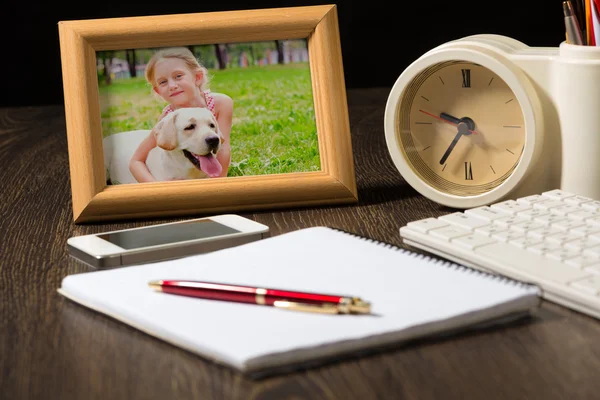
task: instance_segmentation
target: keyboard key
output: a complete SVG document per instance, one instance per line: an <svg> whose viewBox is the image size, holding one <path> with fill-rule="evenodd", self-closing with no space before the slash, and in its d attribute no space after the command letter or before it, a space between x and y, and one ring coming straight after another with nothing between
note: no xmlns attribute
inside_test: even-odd
<svg viewBox="0 0 600 400"><path fill-rule="evenodd" d="M517 199L515 200L519 203L530 205L530 206L536 203L540 202L549 201L549 198L545 197L541 195L537 194L538 195L533 195Z"/></svg>
<svg viewBox="0 0 600 400"><path fill-rule="evenodd" d="M444 222L434 218L428 218L426 219L410 222L406 225L410 228L422 233L426 233L433 229L448 226L448 224Z"/></svg>
<svg viewBox="0 0 600 400"><path fill-rule="evenodd" d="M546 225L550 225L557 222L566 220L567 219L563 216L558 215L554 214L549 214L547 215L540 216L533 219L536 221L542 223Z"/></svg>
<svg viewBox="0 0 600 400"><path fill-rule="evenodd" d="M474 234L459 237L451 240L451 242L468 249L474 249L481 246L497 242L497 241L488 237L484 235L474 233Z"/></svg>
<svg viewBox="0 0 600 400"><path fill-rule="evenodd" d="M600 294L600 276L594 275L589 277L579 280L571 282L571 285L586 291L592 294L596 295Z"/></svg>
<svg viewBox="0 0 600 400"><path fill-rule="evenodd" d="M569 205L580 206L584 203L592 202L594 200L593 199L586 197L577 195L567 198L564 199L564 202Z"/></svg>
<svg viewBox="0 0 600 400"><path fill-rule="evenodd" d="M575 196L575 194L557 189L553 190L542 193L542 197L546 197L555 200L561 200Z"/></svg>
<svg viewBox="0 0 600 400"><path fill-rule="evenodd" d="M598 257L600 257L600 246L594 246L596 247L591 247L585 248L581 251L583 251L583 254L587 254L592 255Z"/></svg>
<svg viewBox="0 0 600 400"><path fill-rule="evenodd" d="M600 216L596 216L585 220L585 222L586 224L591 226L600 227Z"/></svg>
<svg viewBox="0 0 600 400"><path fill-rule="evenodd" d="M569 249L574 249L580 251L581 251L586 248L590 248L600 244L597 240L592 239L588 237L583 236L573 241L566 242L564 246Z"/></svg>
<svg viewBox="0 0 600 400"><path fill-rule="evenodd" d="M544 216L546 215L550 215L549 211L538 209L529 209L529 210L518 212L517 215L528 219L533 219L536 217Z"/></svg>
<svg viewBox="0 0 600 400"><path fill-rule="evenodd" d="M490 222L486 220L469 215L462 212L457 212L439 217L440 220L447 223L451 225L457 226L462 228L472 230L476 228L485 226L490 224Z"/></svg>
<svg viewBox="0 0 600 400"><path fill-rule="evenodd" d="M567 217L570 219L579 220L581 221L598 216L596 213L589 211L579 211L568 214Z"/></svg>
<svg viewBox="0 0 600 400"><path fill-rule="evenodd" d="M506 214L499 211L486 206L465 210L465 214L484 219L484 220L491 221L500 218L506 217Z"/></svg>
<svg viewBox="0 0 600 400"><path fill-rule="evenodd" d="M545 225L541 223L533 221L530 221L526 222L512 225L509 229L525 233L526 232L532 230L543 228L545 227Z"/></svg>
<svg viewBox="0 0 600 400"><path fill-rule="evenodd" d="M496 239L500 241L505 242L512 240L523 238L526 236L522 233L517 231L510 231L506 230L508 231L501 232L494 234L492 234L492 238Z"/></svg>
<svg viewBox="0 0 600 400"><path fill-rule="evenodd" d="M536 203L532 206L536 209L551 210L552 208L563 207L565 203L561 202L563 201L555 200L549 200L551 201L543 202Z"/></svg>
<svg viewBox="0 0 600 400"><path fill-rule="evenodd" d="M582 204L581 203L581 208L586 211L596 212L600 211L600 201L589 201L591 202L586 202Z"/></svg>
<svg viewBox="0 0 600 400"><path fill-rule="evenodd" d="M583 236L575 234L574 234L570 232L561 232L561 233L549 235L545 237L545 240L549 242L561 244L568 242L577 240L581 238Z"/></svg>
<svg viewBox="0 0 600 400"><path fill-rule="evenodd" d="M600 232L591 232L587 234L587 236L588 238L593 240L596 241L600 241ZM598 228L596 227L589 227L592 228ZM577 232L580 233L582 232Z"/></svg>
<svg viewBox="0 0 600 400"><path fill-rule="evenodd" d="M556 244L546 242L542 242L532 246L527 247L527 250L537 254L543 254L548 253L552 251L560 251L562 247Z"/></svg>
<svg viewBox="0 0 600 400"><path fill-rule="evenodd" d="M507 214L515 214L521 211L525 211L531 209L532 207L526 204L517 203L515 200L509 200L502 202L493 204L489 207L498 210Z"/></svg>
<svg viewBox="0 0 600 400"><path fill-rule="evenodd" d="M493 223L507 228L515 224L521 223L524 222L528 222L529 220L523 217L519 217L515 215L516 216L509 216L502 218L497 219L493 221Z"/></svg>
<svg viewBox="0 0 600 400"><path fill-rule="evenodd" d="M483 227L477 228L476 227L475 232L491 237L494 234L502 232L506 232L508 229L502 226L498 225L488 225Z"/></svg>
<svg viewBox="0 0 600 400"><path fill-rule="evenodd" d="M583 235L588 235L592 238L600 241L600 226L586 225L582 225L571 229L572 232L577 233Z"/></svg>
<svg viewBox="0 0 600 400"><path fill-rule="evenodd" d="M594 265L600 262L600 258L592 255L590 255L581 254L573 258L571 258L565 261L566 264L576 267L580 268L584 268L588 266Z"/></svg>
<svg viewBox="0 0 600 400"><path fill-rule="evenodd" d="M459 227L453 226L449 226L441 228L434 229L429 232L432 236L449 241L450 240L461 236L465 236L472 233L470 231Z"/></svg>
<svg viewBox="0 0 600 400"><path fill-rule="evenodd" d="M600 275L600 262L599 264L595 264L585 267L584 270L585 272L589 272L596 275Z"/></svg>
<svg viewBox="0 0 600 400"><path fill-rule="evenodd" d="M568 249L563 248L559 246L559 249L547 252L546 255L547 257L561 261L565 260L574 259L581 256L580 252L576 250Z"/></svg>
<svg viewBox="0 0 600 400"><path fill-rule="evenodd" d="M525 279L536 282L544 281L548 280L560 284L566 284L574 280L581 279L591 276L591 274L575 268L568 267L558 261L553 260L506 243L500 242L475 248L473 252L489 258L489 260L499 267L496 272L500 272L506 269L511 272L511 275L524 275Z"/></svg>
<svg viewBox="0 0 600 400"><path fill-rule="evenodd" d="M581 210L581 208L564 204L564 205L557 207L555 207L549 210L552 214L555 214L563 216L576 212Z"/></svg>
<svg viewBox="0 0 600 400"><path fill-rule="evenodd" d="M564 231L574 230L574 228L583 227L586 225L583 221L573 220L562 220L553 223L550 225Z"/></svg>
<svg viewBox="0 0 600 400"><path fill-rule="evenodd" d="M521 248L525 248L537 245L537 244L544 243L540 240L535 238L527 237L522 237L515 239L511 240L510 239L508 243L518 247Z"/></svg>
<svg viewBox="0 0 600 400"><path fill-rule="evenodd" d="M557 228L548 226L544 226L544 227L537 229L527 231L526 235L532 237L540 239L544 239L545 237L549 235L561 233L562 231Z"/></svg>

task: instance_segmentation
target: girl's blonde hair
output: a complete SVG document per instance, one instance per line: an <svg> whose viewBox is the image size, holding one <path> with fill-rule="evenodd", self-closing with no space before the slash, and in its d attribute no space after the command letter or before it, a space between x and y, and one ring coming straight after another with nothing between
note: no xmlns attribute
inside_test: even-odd
<svg viewBox="0 0 600 400"><path fill-rule="evenodd" d="M170 48L162 49L154 53L146 66L145 75L146 81L155 87L154 76L156 64L162 59L175 58L183 60L188 68L194 73L201 72L203 77L198 86L201 91L208 90L209 77L207 68L202 65L188 48L184 47L174 47ZM153 91L152 91L155 96L157 94Z"/></svg>

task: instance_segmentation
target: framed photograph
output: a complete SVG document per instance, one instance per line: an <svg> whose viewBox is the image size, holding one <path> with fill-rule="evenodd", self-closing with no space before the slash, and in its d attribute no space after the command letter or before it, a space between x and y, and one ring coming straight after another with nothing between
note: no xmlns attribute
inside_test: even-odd
<svg viewBox="0 0 600 400"><path fill-rule="evenodd" d="M315 6L72 21L60 21L59 30L74 223L111 220L221 213L291 207L354 203L358 200L352 151L336 5Z"/></svg>

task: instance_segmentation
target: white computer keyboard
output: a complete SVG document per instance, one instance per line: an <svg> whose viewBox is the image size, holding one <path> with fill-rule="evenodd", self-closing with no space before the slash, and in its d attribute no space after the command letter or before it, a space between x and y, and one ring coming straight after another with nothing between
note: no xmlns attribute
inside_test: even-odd
<svg viewBox="0 0 600 400"><path fill-rule="evenodd" d="M552 191L453 213L436 218L429 218L411 222L400 228L400 234L405 243L467 266L539 285L542 289L543 298L600 319L600 201L558 190Z"/></svg>

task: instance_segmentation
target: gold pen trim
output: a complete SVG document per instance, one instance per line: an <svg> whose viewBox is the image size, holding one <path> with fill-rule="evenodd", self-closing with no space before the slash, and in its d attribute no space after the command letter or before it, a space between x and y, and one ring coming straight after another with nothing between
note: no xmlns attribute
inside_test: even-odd
<svg viewBox="0 0 600 400"><path fill-rule="evenodd" d="M349 299L349 303L347 307L349 313L367 314L371 313L371 304L357 297L352 297L354 298L343 298L345 299Z"/></svg>
<svg viewBox="0 0 600 400"><path fill-rule="evenodd" d="M317 313L328 314L337 314L339 311L337 304L311 304L301 303L286 301L276 301L272 304L276 307L296 311L300 311Z"/></svg>
<svg viewBox="0 0 600 400"><path fill-rule="evenodd" d="M150 281L148 284L149 286L157 291L163 292L162 284L163 286L163 282L162 280L159 280L155 281Z"/></svg>
<svg viewBox="0 0 600 400"><path fill-rule="evenodd" d="M266 305L265 296L267 292L266 289L258 288L256 290L255 300L256 304L262 305Z"/></svg>
<svg viewBox="0 0 600 400"><path fill-rule="evenodd" d="M279 300L274 302L275 307L297 311L302 311L326 314L370 314L370 304L358 298L344 298L337 304L332 303L310 304Z"/></svg>

